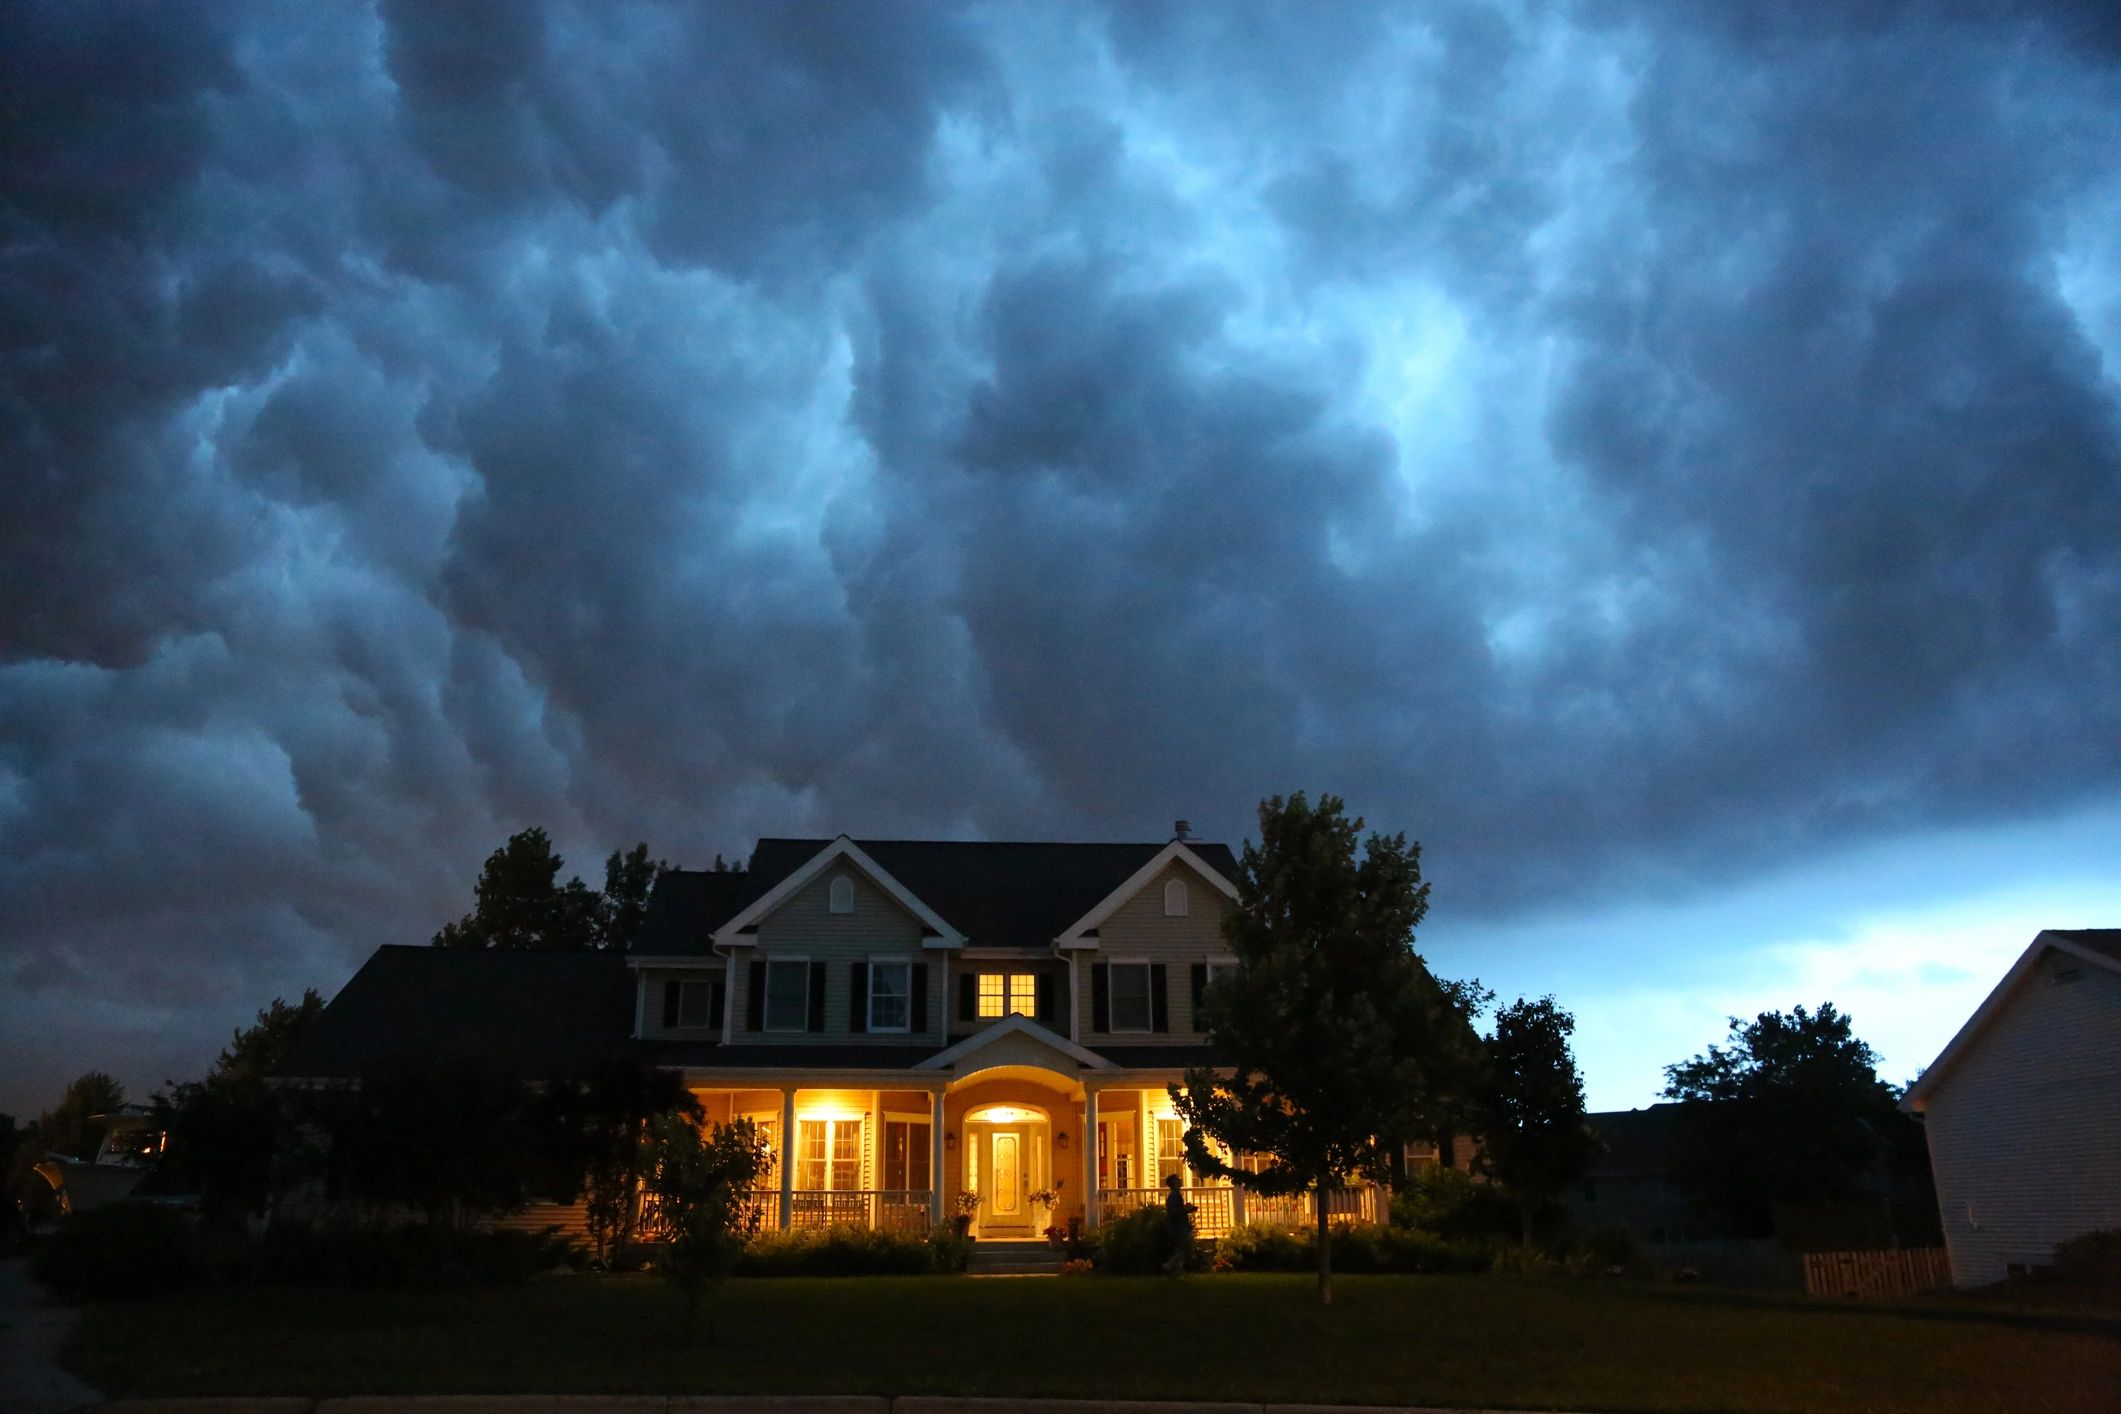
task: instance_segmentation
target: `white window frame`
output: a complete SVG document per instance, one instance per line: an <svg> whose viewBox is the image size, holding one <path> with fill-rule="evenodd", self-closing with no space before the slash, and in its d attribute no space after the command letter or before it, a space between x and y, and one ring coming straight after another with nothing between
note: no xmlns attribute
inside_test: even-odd
<svg viewBox="0 0 2121 1414"><path fill-rule="evenodd" d="M1004 970L981 970L975 974L976 1019L984 1021L1000 1020L1014 1014L1035 1020L1037 1011L1037 973ZM988 984L989 980L999 980L999 1011L989 1011L990 998Z"/></svg>
<svg viewBox="0 0 2121 1414"><path fill-rule="evenodd" d="M1155 1018L1154 1003L1154 985L1150 970L1152 962L1145 958L1114 959L1109 965L1108 978L1108 1020L1112 1034L1153 1034ZM1122 969L1138 969L1143 983L1142 1002L1144 1008L1141 1027L1123 1026L1120 1022L1118 977Z"/></svg>
<svg viewBox="0 0 2121 1414"><path fill-rule="evenodd" d="M766 959L764 976L765 992L761 1007L761 1025L763 1033L782 1034L806 1033L809 1029L809 1000L810 958L806 957L774 957ZM775 991L773 980L776 968L793 967L800 966L801 986L801 1001L798 1025L792 1026L776 1026L774 1020Z"/></svg>
<svg viewBox="0 0 2121 1414"><path fill-rule="evenodd" d="M833 876L828 887L828 912L837 915L851 915L854 910L854 887L852 877L844 873Z"/></svg>
<svg viewBox="0 0 2121 1414"><path fill-rule="evenodd" d="M796 1167L794 1189L803 1192L859 1192L864 1190L864 1149L869 1115L798 1117L796 1143L791 1146ZM812 1160L805 1151L804 1135L813 1125L823 1141L823 1155ZM805 1167L813 1163L822 1166L823 1185L811 1186L802 1183ZM848 1163L853 1165L853 1184L841 1185L834 1182L834 1167ZM841 1137L852 1132L852 1158L837 1158Z"/></svg>
<svg viewBox="0 0 2121 1414"><path fill-rule="evenodd" d="M1185 881L1179 878L1171 878L1166 881L1163 888L1163 912L1166 917L1190 917L1190 891Z"/></svg>
<svg viewBox="0 0 2121 1414"><path fill-rule="evenodd" d="M870 957L867 972L865 1010L867 1031L880 1034L910 1034L913 1029L912 959L901 955ZM894 1026L880 1024L877 1019L876 1005L878 998L877 984L880 973L885 968L897 969L903 974L904 983L900 998L904 1004L905 1020L902 1024Z"/></svg>
<svg viewBox="0 0 2121 1414"><path fill-rule="evenodd" d="M1219 978L1235 975L1240 963L1235 958L1210 958L1205 961L1207 985L1212 987Z"/></svg>
<svg viewBox="0 0 2121 1414"><path fill-rule="evenodd" d="M929 1114L922 1113L886 1111L877 1134L877 1189L884 1191L898 1191L916 1193L932 1191L936 1185L932 1167L933 1122ZM922 1167L930 1168L929 1183L925 1188L914 1186L895 1190L885 1181L887 1176L889 1128L894 1125L908 1126L907 1162L909 1186L916 1161Z"/></svg>
<svg viewBox="0 0 2121 1414"><path fill-rule="evenodd" d="M713 978L680 979L677 1021L677 1029L694 1030L707 1029L715 1025L712 1014ZM697 1019L688 1019L687 997L695 988L699 999Z"/></svg>

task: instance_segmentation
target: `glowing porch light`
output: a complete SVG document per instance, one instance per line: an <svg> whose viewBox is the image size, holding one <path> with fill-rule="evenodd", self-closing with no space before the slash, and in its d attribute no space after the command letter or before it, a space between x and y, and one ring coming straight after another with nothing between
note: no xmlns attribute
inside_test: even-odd
<svg viewBox="0 0 2121 1414"><path fill-rule="evenodd" d="M1043 1122L1045 1115L1031 1109L1008 1105L990 1105L971 1112L967 1117L968 1122L1006 1124L1014 1123Z"/></svg>

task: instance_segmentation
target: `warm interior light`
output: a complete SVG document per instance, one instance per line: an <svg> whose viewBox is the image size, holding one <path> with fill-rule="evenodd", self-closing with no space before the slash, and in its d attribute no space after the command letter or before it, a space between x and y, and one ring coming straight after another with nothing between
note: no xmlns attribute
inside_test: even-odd
<svg viewBox="0 0 2121 1414"><path fill-rule="evenodd" d="M1040 1112L1021 1107L1008 1105L991 1105L971 1112L967 1117L969 1122L1006 1124L1042 1121L1045 1117Z"/></svg>
<svg viewBox="0 0 2121 1414"><path fill-rule="evenodd" d="M797 1120L834 1120L847 1121L865 1119L867 1115L861 1111L838 1105L822 1104L797 1109Z"/></svg>

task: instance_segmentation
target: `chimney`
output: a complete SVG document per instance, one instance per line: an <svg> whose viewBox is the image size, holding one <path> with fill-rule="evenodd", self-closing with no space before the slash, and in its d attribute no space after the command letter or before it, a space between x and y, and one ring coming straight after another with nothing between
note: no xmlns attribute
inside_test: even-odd
<svg viewBox="0 0 2121 1414"><path fill-rule="evenodd" d="M1190 821L1183 819L1174 820L1173 828L1175 840L1183 842L1190 838Z"/></svg>

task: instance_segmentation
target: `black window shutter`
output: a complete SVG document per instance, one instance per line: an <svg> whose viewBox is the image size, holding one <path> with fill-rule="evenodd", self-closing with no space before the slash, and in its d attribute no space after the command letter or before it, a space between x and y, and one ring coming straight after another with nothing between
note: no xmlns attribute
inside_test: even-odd
<svg viewBox="0 0 2121 1414"><path fill-rule="evenodd" d="M766 963L762 960L752 960L749 965L746 1027L751 1032L763 1031L765 999Z"/></svg>
<svg viewBox="0 0 2121 1414"><path fill-rule="evenodd" d="M670 1030L678 1025L680 1010L680 980L670 979L664 983L662 1026Z"/></svg>
<svg viewBox="0 0 2121 1414"><path fill-rule="evenodd" d="M1167 964L1158 963L1151 966L1152 1012L1152 1027L1155 1032L1162 1033L1169 1031L1167 983Z"/></svg>
<svg viewBox="0 0 2121 1414"><path fill-rule="evenodd" d="M867 964L861 960L851 963L850 974L851 978L849 1027L852 1032L863 1033L867 1031Z"/></svg>
<svg viewBox="0 0 2121 1414"><path fill-rule="evenodd" d="M927 1032L929 1022L928 995L929 963L917 962L911 968L911 987L909 1029L914 1035Z"/></svg>
<svg viewBox="0 0 2121 1414"><path fill-rule="evenodd" d="M1036 974L1035 989L1035 1006L1036 1020L1050 1028L1058 1024L1058 1007L1057 978L1047 973Z"/></svg>
<svg viewBox="0 0 2121 1414"><path fill-rule="evenodd" d="M977 976L971 973L960 974L959 997L960 1020L972 1021L977 1019Z"/></svg>
<svg viewBox="0 0 2121 1414"><path fill-rule="evenodd" d="M714 976L711 983L710 994L710 1025L718 1031L723 1025L725 1016L727 983L725 974Z"/></svg>
<svg viewBox="0 0 2121 1414"><path fill-rule="evenodd" d="M1190 965L1191 1000L1194 1014L1194 1029L1199 1030L1199 1019L1198 1014L1201 1007L1208 981L1208 964L1197 962Z"/></svg>
<svg viewBox="0 0 2121 1414"><path fill-rule="evenodd" d="M1092 1028L1094 1032L1105 1033L1110 1031L1110 1007L1109 964L1097 963L1092 965Z"/></svg>
<svg viewBox="0 0 2121 1414"><path fill-rule="evenodd" d="M823 1032L825 1027L826 964L822 961L812 961L809 966L808 1023L807 1029L812 1032Z"/></svg>

